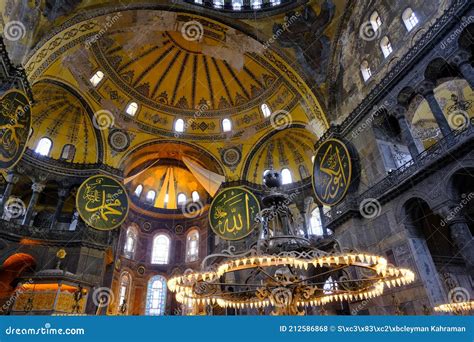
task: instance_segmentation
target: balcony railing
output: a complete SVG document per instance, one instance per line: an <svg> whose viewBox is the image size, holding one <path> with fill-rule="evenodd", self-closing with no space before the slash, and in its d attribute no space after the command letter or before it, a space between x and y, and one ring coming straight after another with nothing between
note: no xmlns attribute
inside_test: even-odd
<svg viewBox="0 0 474 342"><path fill-rule="evenodd" d="M348 195L345 200L325 213L325 222L328 227L333 228L347 219L351 217L360 215L359 206L362 200L367 199L373 199L378 200L381 204L387 201L395 195L412 186L412 180L425 177L436 170L436 168L429 167L434 164L439 164L442 160L454 155L454 153L470 143L474 140L474 124L472 121L465 128L452 131L450 135L445 137L419 154L418 156L404 164L365 191L355 196Z"/></svg>
<svg viewBox="0 0 474 342"><path fill-rule="evenodd" d="M107 246L109 243L109 232L96 230L87 227L83 224L78 224L77 229L75 230L64 230L50 229L43 227L28 226L0 219L0 236L4 237L8 240L13 240L32 239L46 242L49 241L59 242L70 244L84 243L99 246Z"/></svg>

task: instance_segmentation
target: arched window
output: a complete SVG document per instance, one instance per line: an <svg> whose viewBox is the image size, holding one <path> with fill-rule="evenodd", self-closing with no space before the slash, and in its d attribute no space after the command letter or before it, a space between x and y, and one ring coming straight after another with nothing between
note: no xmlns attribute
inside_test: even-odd
<svg viewBox="0 0 474 342"><path fill-rule="evenodd" d="M361 71L364 81L366 81L370 78L372 74L370 69L369 64L365 59L361 64Z"/></svg>
<svg viewBox="0 0 474 342"><path fill-rule="evenodd" d="M156 236L153 240L152 257L151 263L154 264L167 264L169 259L169 253L170 241L168 237L165 235L161 234Z"/></svg>
<svg viewBox="0 0 474 342"><path fill-rule="evenodd" d="M267 173L271 171L269 169L265 169L267 170L264 170L262 177L264 178Z"/></svg>
<svg viewBox="0 0 474 342"><path fill-rule="evenodd" d="M375 11L371 14L370 18L370 22L373 30L375 32L379 29L382 24L381 18L380 17L377 11Z"/></svg>
<svg viewBox="0 0 474 342"><path fill-rule="evenodd" d="M177 201L178 205L183 205L185 204L187 199L185 194L183 193L179 193L177 197Z"/></svg>
<svg viewBox="0 0 474 342"><path fill-rule="evenodd" d="M146 202L150 204L153 204L155 199L156 193L155 191L151 190L147 192L146 198Z"/></svg>
<svg viewBox="0 0 474 342"><path fill-rule="evenodd" d="M135 116L138 110L138 104L135 102L130 102L126 108L126 113L131 116Z"/></svg>
<svg viewBox="0 0 474 342"><path fill-rule="evenodd" d="M75 146L71 144L65 144L62 150L60 159L63 160L69 161L73 161L75 154Z"/></svg>
<svg viewBox="0 0 474 342"><path fill-rule="evenodd" d="M222 120L222 128L224 132L228 132L232 130L232 124L230 120L226 118Z"/></svg>
<svg viewBox="0 0 474 342"><path fill-rule="evenodd" d="M288 184L292 183L292 176L290 170L286 168L283 168L281 172L282 184Z"/></svg>
<svg viewBox="0 0 474 342"><path fill-rule="evenodd" d="M266 118L270 116L271 116L271 110L267 104L265 103L264 102L261 106L261 110L264 117Z"/></svg>
<svg viewBox="0 0 474 342"><path fill-rule="evenodd" d="M309 234L312 235L322 236L323 235L323 231L321 218L319 208L316 208L312 211L310 221L310 229Z"/></svg>
<svg viewBox="0 0 474 342"><path fill-rule="evenodd" d="M233 10L241 10L243 4L243 0L232 0L232 4Z"/></svg>
<svg viewBox="0 0 474 342"><path fill-rule="evenodd" d="M137 239L137 235L135 229L132 227L128 227L126 235L125 243L124 248L124 255L129 258L133 258L136 249Z"/></svg>
<svg viewBox="0 0 474 342"><path fill-rule="evenodd" d="M48 138L44 137L42 138L41 138L35 150L35 152L39 154L44 156L48 156L51 150L52 145L52 141Z"/></svg>
<svg viewBox="0 0 474 342"><path fill-rule="evenodd" d="M213 0L213 6L216 8L222 8L224 5L224 0Z"/></svg>
<svg viewBox="0 0 474 342"><path fill-rule="evenodd" d="M186 262L192 262L198 260L199 254L199 233L197 230L193 230L188 233L186 241Z"/></svg>
<svg viewBox="0 0 474 342"><path fill-rule="evenodd" d="M281 4L281 0L270 0L271 5L273 6L277 6Z"/></svg>
<svg viewBox="0 0 474 342"><path fill-rule="evenodd" d="M165 311L166 303L166 297L167 291L166 280L163 276L157 275L149 279L147 291L146 307L145 314L148 315L164 315Z"/></svg>
<svg viewBox="0 0 474 342"><path fill-rule="evenodd" d="M118 311L125 314L129 305L128 306L130 287L131 289L131 281L130 276L128 272L124 272L121 277L120 282L119 294Z"/></svg>
<svg viewBox="0 0 474 342"><path fill-rule="evenodd" d="M411 8L406 8L402 15L402 17L403 21L406 27L407 31L409 31L409 32L417 25L419 21L415 13Z"/></svg>
<svg viewBox="0 0 474 342"><path fill-rule="evenodd" d="M175 132L184 132L184 120L182 119L178 119L175 121L174 128Z"/></svg>
<svg viewBox="0 0 474 342"><path fill-rule="evenodd" d="M251 5L253 9L260 9L262 4L262 0L251 0Z"/></svg>
<svg viewBox="0 0 474 342"><path fill-rule="evenodd" d="M198 4L202 5L203 1L204 0L194 0L195 3Z"/></svg>
<svg viewBox="0 0 474 342"><path fill-rule="evenodd" d="M385 58L386 58L391 54L393 50L390 42L387 36L385 36L381 39L380 46L382 51Z"/></svg>
<svg viewBox="0 0 474 342"><path fill-rule="evenodd" d="M134 192L135 196L140 197L141 194L143 190L143 187L140 183L136 188Z"/></svg>
<svg viewBox="0 0 474 342"><path fill-rule="evenodd" d="M194 203L195 202L199 201L200 197L198 192L197 191L193 191L192 194L192 198Z"/></svg>
<svg viewBox="0 0 474 342"><path fill-rule="evenodd" d="M101 82L105 75L104 74L102 71L98 70L90 79L91 84L95 87Z"/></svg>

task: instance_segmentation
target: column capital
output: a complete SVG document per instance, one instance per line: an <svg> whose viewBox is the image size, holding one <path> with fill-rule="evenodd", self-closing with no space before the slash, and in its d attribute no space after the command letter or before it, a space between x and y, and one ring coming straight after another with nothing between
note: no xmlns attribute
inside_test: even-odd
<svg viewBox="0 0 474 342"><path fill-rule="evenodd" d="M401 119L405 119L406 118L405 116L407 111L406 107L400 104L397 104L399 105L396 105L392 108L392 112L395 118L399 120Z"/></svg>
<svg viewBox="0 0 474 342"><path fill-rule="evenodd" d="M19 175L13 172L10 172L7 174L6 181L8 183L16 184L19 180Z"/></svg>
<svg viewBox="0 0 474 342"><path fill-rule="evenodd" d="M34 191L32 192L40 193L44 190L45 186L45 184L43 183L36 182L32 184L31 189Z"/></svg>
<svg viewBox="0 0 474 342"><path fill-rule="evenodd" d="M426 97L426 95L433 94L433 93L435 86L434 82L425 80L425 81L422 82L417 86L416 91L423 96Z"/></svg>

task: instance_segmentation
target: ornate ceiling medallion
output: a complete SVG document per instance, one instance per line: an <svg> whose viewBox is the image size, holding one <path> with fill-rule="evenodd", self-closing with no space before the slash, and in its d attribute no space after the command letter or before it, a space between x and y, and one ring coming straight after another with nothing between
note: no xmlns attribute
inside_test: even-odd
<svg viewBox="0 0 474 342"><path fill-rule="evenodd" d="M313 169L313 187L318 201L324 205L333 206L342 200L346 194L350 186L351 182L353 169L351 156L345 143L337 139L328 139L319 146L315 154Z"/></svg>
<svg viewBox="0 0 474 342"><path fill-rule="evenodd" d="M240 240L252 233L255 225L255 220L260 209L259 203L257 199L251 192L244 188L240 187L233 187L222 190L214 199L209 210L209 221L214 233L224 240Z"/></svg>
<svg viewBox="0 0 474 342"><path fill-rule="evenodd" d="M76 198L76 206L79 214L86 224L98 230L110 230L116 228L124 222L128 214L129 204L129 200L126 191L122 185L112 177L100 175L96 175L89 178L82 183L78 190Z"/></svg>
<svg viewBox="0 0 474 342"><path fill-rule="evenodd" d="M119 129L112 129L109 134L108 138L108 142L110 146L114 151L118 152L122 152L126 150L130 145L130 137L127 132Z"/></svg>
<svg viewBox="0 0 474 342"><path fill-rule="evenodd" d="M220 148L218 149L221 155L221 158L225 166L229 167L230 169L234 171L237 166L240 162L242 157L242 145L238 145L240 146L235 146L225 149Z"/></svg>
<svg viewBox="0 0 474 342"><path fill-rule="evenodd" d="M24 152L29 136L31 124L31 109L30 104L25 94L18 90L10 90L0 100L0 130L1 134L0 155L0 169L8 169L15 165L21 158Z"/></svg>

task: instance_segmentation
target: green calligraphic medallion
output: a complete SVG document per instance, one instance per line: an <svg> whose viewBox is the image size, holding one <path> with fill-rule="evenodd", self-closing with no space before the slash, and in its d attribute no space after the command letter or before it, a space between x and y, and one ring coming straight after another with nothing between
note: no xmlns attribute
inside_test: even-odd
<svg viewBox="0 0 474 342"><path fill-rule="evenodd" d="M8 169L14 166L21 158L25 150L30 131L31 121L31 107L29 102L24 93L18 90L11 90L4 94L0 101L0 169Z"/></svg>
<svg viewBox="0 0 474 342"><path fill-rule="evenodd" d="M255 196L249 191L241 187L231 187L219 192L212 202L209 211L209 222L214 232L221 238L225 240L239 240L247 236L253 231L255 223L255 219L260 210L259 202Z"/></svg>
<svg viewBox="0 0 474 342"><path fill-rule="evenodd" d="M341 141L337 139L328 139L320 145L315 154L313 169L313 187L317 198L323 205L332 206L336 204L342 200L346 194L351 183L352 171L352 161L347 146Z"/></svg>
<svg viewBox="0 0 474 342"><path fill-rule="evenodd" d="M78 190L76 198L76 203L77 209L82 219L90 226L99 230L110 230L115 228L122 224L128 215L129 205L129 200L126 191L122 185L112 177L100 175L96 175L89 178L82 183Z"/></svg>

